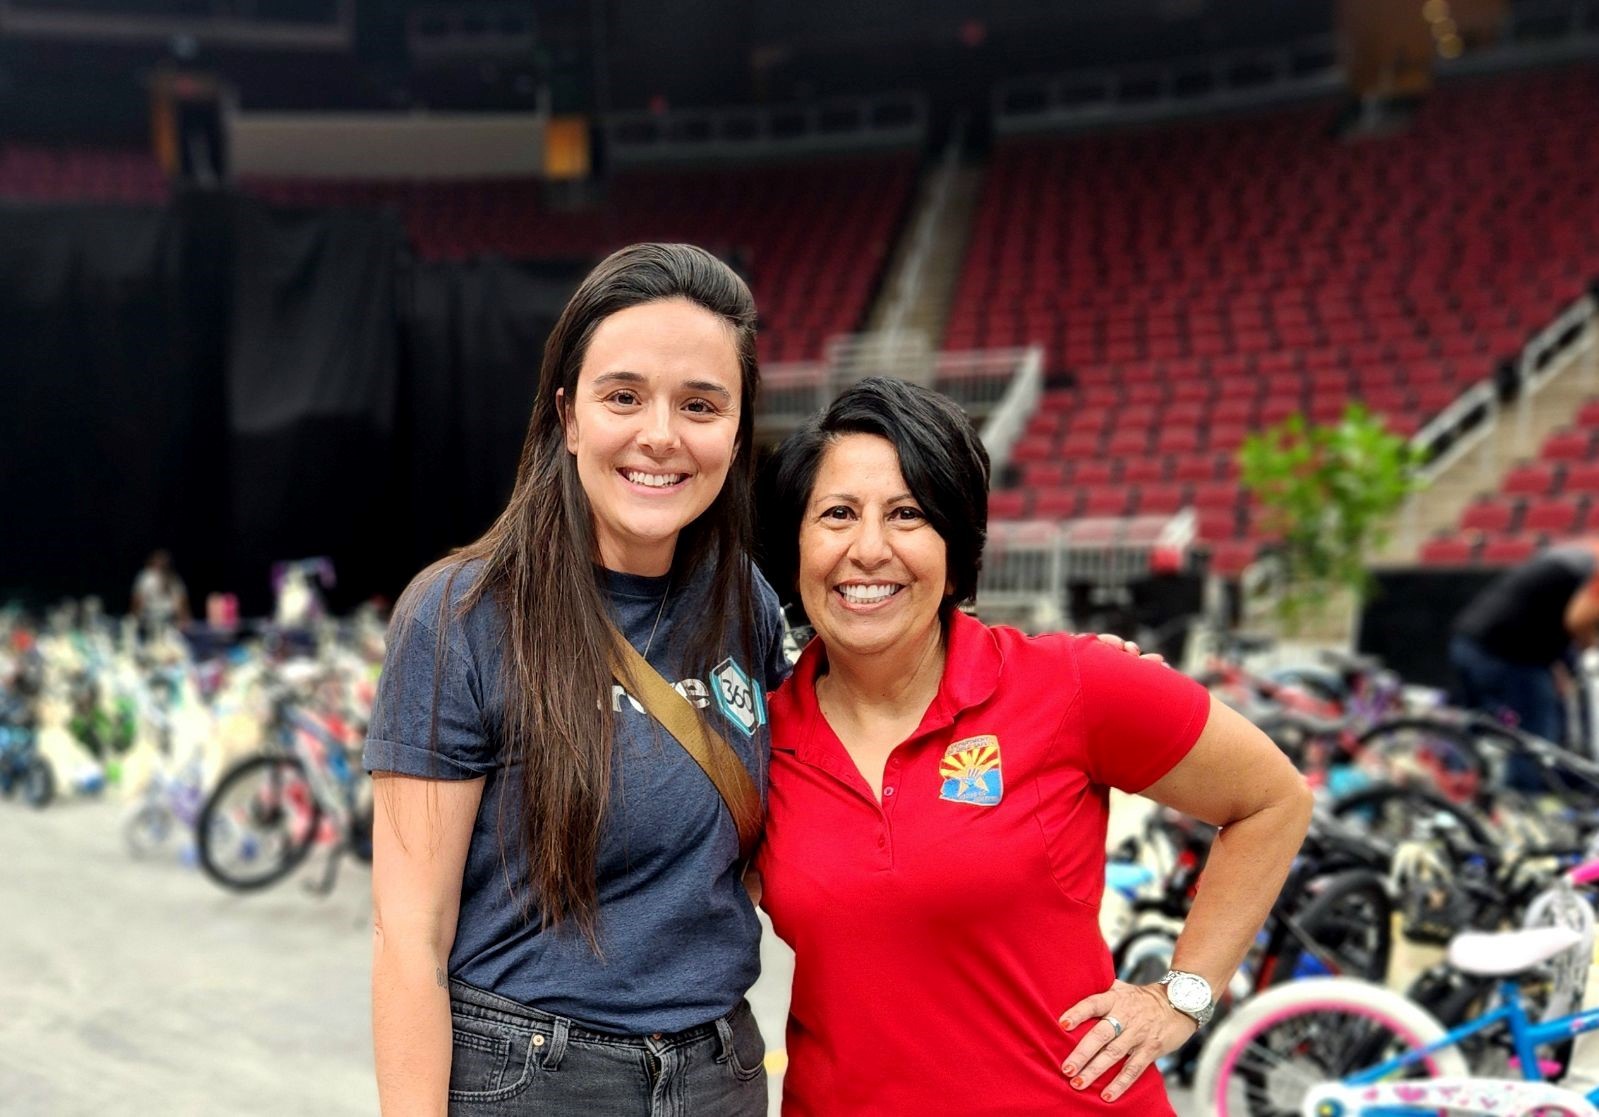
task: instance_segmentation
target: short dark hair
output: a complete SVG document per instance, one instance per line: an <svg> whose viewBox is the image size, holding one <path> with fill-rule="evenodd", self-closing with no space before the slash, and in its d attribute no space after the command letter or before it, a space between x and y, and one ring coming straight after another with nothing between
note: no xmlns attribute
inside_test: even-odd
<svg viewBox="0 0 1599 1117"><path fill-rule="evenodd" d="M954 588L941 607L945 620L959 604L975 596L986 538L989 459L978 432L960 406L938 392L892 377L871 377L852 386L780 445L766 465L762 486L762 557L769 579L787 605L799 607L797 587L800 527L825 450L845 434L869 434L883 437L895 447L903 477L930 524L946 544L948 576Z"/></svg>

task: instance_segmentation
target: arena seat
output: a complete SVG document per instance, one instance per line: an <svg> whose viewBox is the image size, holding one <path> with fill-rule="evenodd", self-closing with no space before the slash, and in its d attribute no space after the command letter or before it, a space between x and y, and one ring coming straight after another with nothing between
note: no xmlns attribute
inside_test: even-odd
<svg viewBox="0 0 1599 1117"><path fill-rule="evenodd" d="M0 199L31 202L74 203L90 202L132 205L157 205L165 201L171 192L166 177L153 155L141 150L71 146L59 147L9 143L0 145Z"/></svg>
<svg viewBox="0 0 1599 1117"><path fill-rule="evenodd" d="M1512 468L1506 476L1502 486L1502 491L1508 494L1541 495L1556 491L1559 476L1555 464L1545 461L1521 463Z"/></svg>
<svg viewBox="0 0 1599 1117"><path fill-rule="evenodd" d="M1485 539L1475 559L1485 566L1517 562L1527 540L1552 542L1581 533L1599 530L1599 399L1592 399L1579 408L1577 425L1558 429L1547 435L1536 461L1518 463L1505 473L1499 494L1481 496L1462 513L1460 528L1483 532Z"/></svg>
<svg viewBox="0 0 1599 1117"><path fill-rule="evenodd" d="M1504 535L1485 540L1480 552L1479 560L1482 565L1495 566L1505 566L1519 564L1532 557L1544 540L1538 536L1516 535Z"/></svg>
<svg viewBox="0 0 1599 1117"><path fill-rule="evenodd" d="M1519 521L1520 503L1513 500L1486 496L1478 499L1462 515L1460 526L1464 529L1496 534L1509 533Z"/></svg>
<svg viewBox="0 0 1599 1117"><path fill-rule="evenodd" d="M1143 485L1191 483L1203 541L1246 540L1258 522L1211 487L1236 484L1236 450L1248 433L1296 412L1326 423L1358 400L1406 437L1486 378L1599 276L1599 228L1586 195L1599 172L1599 67L1587 65L1444 84L1428 96L1407 133L1355 144L1332 135L1337 107L1326 103L1253 116L1108 133L1001 139L995 151L957 286L946 347L1042 344L1053 387L1027 432L1048 447L1036 459L1121 458L1132 507L1144 507ZM1519 469L1506 492L1538 500L1595 489L1593 477L1574 471L1599 448L1599 400L1544 454ZM1473 504L1462 525L1519 542L1480 551L1500 559L1538 532L1566 522L1570 506L1537 504L1525 536L1519 500ZM1064 436L1042 416L1089 411L1094 423Z"/></svg>
<svg viewBox="0 0 1599 1117"><path fill-rule="evenodd" d="M1569 427L1553 432L1545 442L1540 452L1542 458L1550 461L1571 462L1587 461L1594 456L1594 430Z"/></svg>
<svg viewBox="0 0 1599 1117"><path fill-rule="evenodd" d="M419 257L430 260L466 259L490 254L517 260L591 260L631 242L653 240L690 241L725 255L743 269L761 307L761 357L768 362L819 358L829 338L861 329L904 216L917 172L914 153L890 153L709 169L624 171L610 183L604 204L577 210L554 208L545 203L543 182L531 178L411 181L244 178L240 188L282 206L380 206L400 212Z"/></svg>
<svg viewBox="0 0 1599 1117"><path fill-rule="evenodd" d="M1427 541L1420 550L1420 561L1424 566L1470 566L1475 560L1476 552L1480 544L1480 537L1474 533L1439 535Z"/></svg>

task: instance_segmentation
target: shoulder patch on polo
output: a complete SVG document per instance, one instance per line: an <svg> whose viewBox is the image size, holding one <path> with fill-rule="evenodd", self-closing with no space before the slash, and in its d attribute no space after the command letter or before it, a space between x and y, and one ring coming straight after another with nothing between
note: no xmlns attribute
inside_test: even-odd
<svg viewBox="0 0 1599 1117"><path fill-rule="evenodd" d="M939 765L942 778L939 799L981 806L994 806L1001 801L1003 790L1000 748L997 736L983 735L959 740L948 747Z"/></svg>
<svg viewBox="0 0 1599 1117"><path fill-rule="evenodd" d="M712 691L717 704L723 715L747 736L752 736L757 727L765 723L764 701L760 686L729 656L711 672Z"/></svg>

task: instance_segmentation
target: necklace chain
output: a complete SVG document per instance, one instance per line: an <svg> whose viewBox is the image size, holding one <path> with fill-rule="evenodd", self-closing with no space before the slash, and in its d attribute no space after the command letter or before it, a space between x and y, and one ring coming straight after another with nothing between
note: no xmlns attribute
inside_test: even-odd
<svg viewBox="0 0 1599 1117"><path fill-rule="evenodd" d="M647 660L652 643L658 629L671 588L671 576L669 575L654 621L641 656Z"/></svg>

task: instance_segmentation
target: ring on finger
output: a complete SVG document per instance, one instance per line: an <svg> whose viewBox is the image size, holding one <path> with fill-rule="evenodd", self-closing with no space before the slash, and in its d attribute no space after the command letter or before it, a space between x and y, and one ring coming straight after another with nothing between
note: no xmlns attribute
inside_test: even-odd
<svg viewBox="0 0 1599 1117"><path fill-rule="evenodd" d="M1113 1039L1119 1038L1124 1029L1120 1021L1112 1015L1106 1014L1101 1018L1106 1022L1110 1024L1114 1030Z"/></svg>

